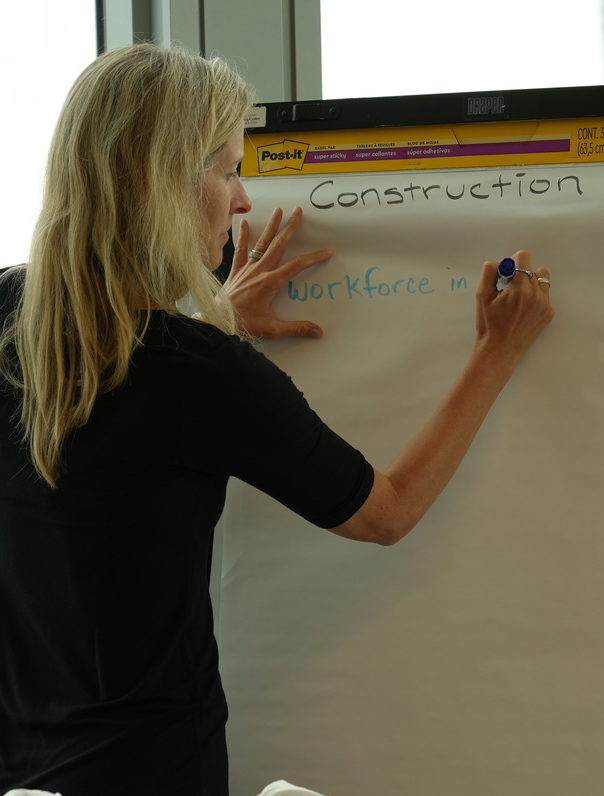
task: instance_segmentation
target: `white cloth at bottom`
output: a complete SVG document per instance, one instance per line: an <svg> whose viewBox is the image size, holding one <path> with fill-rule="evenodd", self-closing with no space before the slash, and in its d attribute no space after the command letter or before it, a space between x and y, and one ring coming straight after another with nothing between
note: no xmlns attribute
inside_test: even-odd
<svg viewBox="0 0 604 796"><path fill-rule="evenodd" d="M55 793L55 794L45 791L38 790L18 789L14 789L3 795L6 796L61 796L61 794Z"/></svg>
<svg viewBox="0 0 604 796"><path fill-rule="evenodd" d="M279 780L269 784L258 796L323 796L315 791L296 786L283 780Z"/></svg>

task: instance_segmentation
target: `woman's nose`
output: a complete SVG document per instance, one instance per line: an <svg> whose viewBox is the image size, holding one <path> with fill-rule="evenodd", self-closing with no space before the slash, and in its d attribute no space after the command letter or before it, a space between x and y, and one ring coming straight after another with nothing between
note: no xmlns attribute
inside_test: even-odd
<svg viewBox="0 0 604 796"><path fill-rule="evenodd" d="M247 213L252 209L252 204L248 194L240 180L238 180L238 190L233 200L233 213L242 214Z"/></svg>

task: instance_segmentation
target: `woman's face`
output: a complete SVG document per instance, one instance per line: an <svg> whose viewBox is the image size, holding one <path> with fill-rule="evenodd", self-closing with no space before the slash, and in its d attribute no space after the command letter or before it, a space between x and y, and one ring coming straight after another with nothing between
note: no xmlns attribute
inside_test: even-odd
<svg viewBox="0 0 604 796"><path fill-rule="evenodd" d="M231 226L233 213L247 213L251 208L251 202L240 180L237 169L243 157L243 125L235 133L216 157L211 167L204 177L203 188L208 226L208 249L211 267L216 268L221 265L223 248L228 240L228 232Z"/></svg>

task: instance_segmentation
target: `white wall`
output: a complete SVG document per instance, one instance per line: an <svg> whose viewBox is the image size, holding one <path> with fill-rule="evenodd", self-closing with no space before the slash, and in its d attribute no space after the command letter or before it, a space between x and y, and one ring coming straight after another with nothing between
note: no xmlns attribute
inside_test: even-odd
<svg viewBox="0 0 604 796"><path fill-rule="evenodd" d="M77 75L97 54L95 0L29 0L29 2L6 4L2 13L3 42L0 52L0 106L3 110L0 131L0 267L28 260L30 240L40 204L46 156L55 123L66 94Z"/></svg>

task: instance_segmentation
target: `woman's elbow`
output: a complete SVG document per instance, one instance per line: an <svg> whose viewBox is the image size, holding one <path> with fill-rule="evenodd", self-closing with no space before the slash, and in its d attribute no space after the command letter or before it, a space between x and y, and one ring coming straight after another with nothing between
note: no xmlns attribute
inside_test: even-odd
<svg viewBox="0 0 604 796"><path fill-rule="evenodd" d="M373 487L366 501L356 513L345 523L334 529L334 532L351 539L374 543L383 546L390 546L397 543L413 529L423 514L413 510L413 505L408 505L407 501L401 499L386 476L376 471Z"/></svg>
<svg viewBox="0 0 604 796"><path fill-rule="evenodd" d="M381 528L377 531L374 541L381 546L391 546L397 543L411 531L415 525L415 523L399 523Z"/></svg>
<svg viewBox="0 0 604 796"><path fill-rule="evenodd" d="M385 522L383 517L363 518L356 516L351 520L333 529L332 532L351 540L377 544L381 546L393 546L411 531L415 523L411 524L398 522Z"/></svg>

